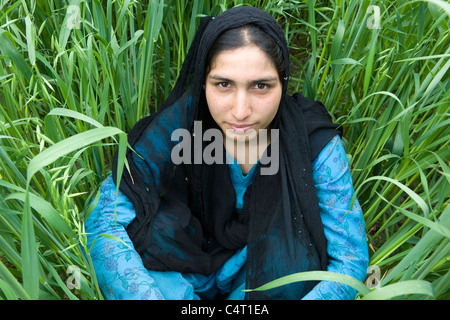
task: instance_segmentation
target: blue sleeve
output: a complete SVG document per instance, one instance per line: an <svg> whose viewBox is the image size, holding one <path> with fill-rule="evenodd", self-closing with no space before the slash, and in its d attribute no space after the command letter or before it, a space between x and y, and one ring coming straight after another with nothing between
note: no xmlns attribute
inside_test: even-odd
<svg viewBox="0 0 450 320"><path fill-rule="evenodd" d="M368 264L368 248L366 236L366 231L361 208L356 198L352 208L351 204L354 191L349 165L342 142L336 135L322 151L313 163L313 176L315 183L315 188L318 196L320 212L327 240L328 265L327 271L349 275L361 281L366 279ZM345 300L354 299L357 291L349 286L340 283L327 281L321 281L313 290L304 297L305 300Z"/></svg>
<svg viewBox="0 0 450 320"><path fill-rule="evenodd" d="M192 285L179 272L159 272L147 270L144 266L140 256L135 250L126 230L127 225L136 217L134 207L127 197L119 191L116 197L116 187L110 174L100 187L100 198L95 208L85 223L85 228L87 233L88 245L99 285L107 299L120 300L197 299Z"/></svg>

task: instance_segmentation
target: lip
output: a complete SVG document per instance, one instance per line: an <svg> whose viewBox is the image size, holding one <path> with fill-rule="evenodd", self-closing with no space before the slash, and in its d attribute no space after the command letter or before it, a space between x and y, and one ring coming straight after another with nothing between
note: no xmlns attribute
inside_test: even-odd
<svg viewBox="0 0 450 320"><path fill-rule="evenodd" d="M228 123L229 127L236 133L244 133L250 129L253 128L254 125L252 124L240 124Z"/></svg>

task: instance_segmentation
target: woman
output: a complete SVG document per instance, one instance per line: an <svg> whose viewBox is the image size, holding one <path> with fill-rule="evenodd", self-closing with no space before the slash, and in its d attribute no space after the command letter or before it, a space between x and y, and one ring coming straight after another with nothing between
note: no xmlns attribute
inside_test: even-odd
<svg viewBox="0 0 450 320"><path fill-rule="evenodd" d="M353 189L346 155L339 137L340 132L323 106L298 94L291 96L286 93L289 74L289 54L282 28L268 13L252 7L237 7L224 12L216 18L203 17L174 88L166 101L156 114L141 120L129 134L129 141L134 151L128 151L127 157L130 167L120 178L115 175L116 169L103 183L99 201L86 223L89 243L93 244L91 254L101 288L108 299L353 299L356 292L350 287L332 282L299 282L260 292L242 292L246 288L255 288L279 277L302 271L325 270L347 274L362 280L366 277L368 256L362 212L357 201L352 205ZM210 155L215 161L199 159L199 151L204 155ZM121 238L120 242L98 235L108 234ZM211 148L212 140L221 140L220 148ZM219 130L223 135L208 135L208 130ZM116 184L120 184L120 191L116 197ZM250 161L250 156L258 155L256 161Z"/></svg>

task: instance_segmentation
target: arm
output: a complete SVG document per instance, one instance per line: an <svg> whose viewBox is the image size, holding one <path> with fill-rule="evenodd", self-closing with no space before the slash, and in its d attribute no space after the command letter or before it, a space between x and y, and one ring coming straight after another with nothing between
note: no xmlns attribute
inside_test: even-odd
<svg viewBox="0 0 450 320"><path fill-rule="evenodd" d="M319 201L320 212L327 240L328 264L327 271L346 274L363 281L366 277L369 257L366 236L366 231L361 208L356 198L352 209L351 203L354 192L349 166L345 151L340 138L336 135L322 151L313 163L313 175L315 182L315 186ZM355 299L356 290L346 285L336 282L322 281L302 299L309 300L323 299L330 300L336 300Z"/></svg>
<svg viewBox="0 0 450 320"><path fill-rule="evenodd" d="M126 300L149 299L153 300L166 299L195 299L192 286L178 273L172 272L166 273L150 271L145 268L139 255L135 250L126 230L127 225L135 218L135 212L132 204L120 190L116 198L116 187L110 175L102 184L100 191L101 195L97 205L87 220L85 225L88 239L88 247L92 247L90 252L99 284L104 294L107 299L122 299ZM125 243L102 236L102 234L115 236Z"/></svg>

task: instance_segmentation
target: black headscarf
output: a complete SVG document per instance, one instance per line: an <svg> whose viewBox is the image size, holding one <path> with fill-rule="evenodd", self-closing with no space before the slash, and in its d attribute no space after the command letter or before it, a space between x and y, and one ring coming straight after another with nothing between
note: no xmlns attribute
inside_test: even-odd
<svg viewBox="0 0 450 320"><path fill-rule="evenodd" d="M235 7L215 17L203 17L174 88L158 112L139 121L129 134L129 142L135 151L127 150L129 172L125 169L120 182L120 189L132 202L136 210L136 217L128 227L127 231L146 268L159 271L172 271L207 274L215 272L239 249L247 245L246 288L255 288L277 278L297 272L315 270L326 270L327 264L326 240L319 212L317 197L312 176L312 162L333 136L340 133L323 105L297 94L290 96L286 94L289 72L289 53L284 34L279 24L267 12L251 7ZM258 165L255 178L244 195L244 207L240 214L236 214L236 197L226 161L221 164L187 164L175 165L170 158L172 148L178 143L171 140L173 130L184 128L193 132L193 121L202 121L203 130L217 126L209 114L204 92L206 59L211 46L224 31L248 24L256 25L273 38L282 50L286 66L282 81L283 91L279 109L271 127L279 130L279 171L273 175L261 175L260 170L264 165L262 160ZM266 291L247 293L246 299L300 299L313 288L315 282L301 282ZM116 169L112 172L117 184ZM269 145L265 155L272 151ZM118 164L115 158L114 167Z"/></svg>

